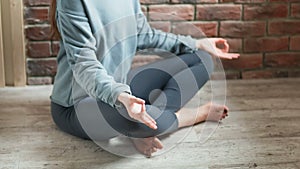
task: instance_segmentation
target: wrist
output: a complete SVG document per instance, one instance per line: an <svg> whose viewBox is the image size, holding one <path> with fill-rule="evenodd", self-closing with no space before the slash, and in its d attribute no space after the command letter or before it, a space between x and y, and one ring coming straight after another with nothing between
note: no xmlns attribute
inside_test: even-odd
<svg viewBox="0 0 300 169"><path fill-rule="evenodd" d="M203 41L200 39L198 40L196 40L196 48L199 49L203 49L203 44L202 46Z"/></svg>
<svg viewBox="0 0 300 169"><path fill-rule="evenodd" d="M129 94L125 92L124 92L120 93L120 95L118 97L118 101L125 105L125 104L129 97Z"/></svg>

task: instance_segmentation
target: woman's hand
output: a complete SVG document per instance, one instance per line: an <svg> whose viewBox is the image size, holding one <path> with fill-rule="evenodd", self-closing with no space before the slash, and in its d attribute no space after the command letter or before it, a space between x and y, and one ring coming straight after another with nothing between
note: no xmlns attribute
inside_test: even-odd
<svg viewBox="0 0 300 169"><path fill-rule="evenodd" d="M229 45L225 39L221 38L204 38L206 39L201 39L196 41L196 47L199 49L201 49L208 52L209 53L214 56L216 56L222 59L235 59L239 57L240 55L236 53L228 53L229 51Z"/></svg>
<svg viewBox="0 0 300 169"><path fill-rule="evenodd" d="M153 129L157 129L156 123L154 119L146 112L145 103L145 101L141 99L131 95L127 93L121 93L118 98L119 101L125 106L130 117L134 119L143 123L149 127Z"/></svg>

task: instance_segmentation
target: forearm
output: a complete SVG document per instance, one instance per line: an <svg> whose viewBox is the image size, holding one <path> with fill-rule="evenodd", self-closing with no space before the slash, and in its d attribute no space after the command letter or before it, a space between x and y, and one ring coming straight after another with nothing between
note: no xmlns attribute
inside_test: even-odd
<svg viewBox="0 0 300 169"><path fill-rule="evenodd" d="M144 15L140 14L137 21L138 23L138 49L156 48L166 50L178 55L178 54L187 53L191 53L197 50L196 45L196 40L192 38L189 36L176 35L172 33L168 33L158 30L151 28L146 19Z"/></svg>

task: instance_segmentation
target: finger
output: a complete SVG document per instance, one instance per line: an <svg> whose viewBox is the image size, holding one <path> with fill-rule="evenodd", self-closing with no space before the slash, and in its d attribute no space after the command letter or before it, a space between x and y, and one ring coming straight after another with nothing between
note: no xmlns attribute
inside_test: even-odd
<svg viewBox="0 0 300 169"><path fill-rule="evenodd" d="M144 104L146 102L144 100L133 96L133 97L130 98L130 101L133 102L140 104Z"/></svg>
<svg viewBox="0 0 300 169"><path fill-rule="evenodd" d="M151 156L151 150L145 150L144 153L144 155L148 158L152 157Z"/></svg>
<svg viewBox="0 0 300 169"><path fill-rule="evenodd" d="M240 54L231 54L232 56L232 58L236 59L240 57Z"/></svg>
<svg viewBox="0 0 300 169"><path fill-rule="evenodd" d="M223 50L223 52L228 53L230 48L228 42L227 44L227 40L224 44L225 48L221 50Z"/></svg>
<svg viewBox="0 0 300 169"><path fill-rule="evenodd" d="M141 122L150 128L156 130L157 128L156 124L155 124L152 122L148 120L143 119L142 121L141 119Z"/></svg>
<svg viewBox="0 0 300 169"><path fill-rule="evenodd" d="M228 45L227 40L221 38L217 38L215 41L215 43L217 47L218 48L224 53L228 53L229 51L229 43Z"/></svg>
<svg viewBox="0 0 300 169"><path fill-rule="evenodd" d="M155 120L146 112L144 112L145 117L151 121L152 123L157 124Z"/></svg>
<svg viewBox="0 0 300 169"><path fill-rule="evenodd" d="M229 60L234 59L240 58L239 57L240 55L239 54L231 53L223 53L219 55L220 58L227 59L231 59Z"/></svg>
<svg viewBox="0 0 300 169"><path fill-rule="evenodd" d="M224 111L225 109L223 105L214 105L213 108L212 112L216 112L217 116L218 114L220 118L222 116L224 115Z"/></svg>
<svg viewBox="0 0 300 169"><path fill-rule="evenodd" d="M142 107L141 112L146 112L146 108L145 104L142 104Z"/></svg>
<svg viewBox="0 0 300 169"><path fill-rule="evenodd" d="M163 148L163 144L162 143L158 138L154 138L153 145L154 146L159 149L162 149Z"/></svg>
<svg viewBox="0 0 300 169"><path fill-rule="evenodd" d="M148 114L144 114L141 118L141 122L148 126L149 127L155 130L157 129L157 127L155 123L152 121L154 121Z"/></svg>
<svg viewBox="0 0 300 169"><path fill-rule="evenodd" d="M224 53L221 55L225 58L231 59L235 59L239 58L239 54L228 53Z"/></svg>
<svg viewBox="0 0 300 169"><path fill-rule="evenodd" d="M224 47L222 50L227 51L226 54L229 50L229 44L228 44L226 39L221 38L217 38L216 43L219 43L225 46Z"/></svg>
<svg viewBox="0 0 300 169"><path fill-rule="evenodd" d="M223 43L228 41L227 40L223 38L212 38L216 41L214 42L221 43L219 42Z"/></svg>
<svg viewBox="0 0 300 169"><path fill-rule="evenodd" d="M155 124L156 125L157 124L155 120L146 112L146 108L144 103L142 106L142 112L143 114L141 115L146 117L144 117L146 121L147 120L150 121L150 122Z"/></svg>
<svg viewBox="0 0 300 169"><path fill-rule="evenodd" d="M224 106L224 113L228 113L229 112L229 108L226 106Z"/></svg>

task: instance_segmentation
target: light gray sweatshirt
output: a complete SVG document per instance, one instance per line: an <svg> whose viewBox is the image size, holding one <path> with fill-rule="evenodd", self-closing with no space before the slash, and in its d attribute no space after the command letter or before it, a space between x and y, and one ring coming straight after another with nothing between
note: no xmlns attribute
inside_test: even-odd
<svg viewBox="0 0 300 169"><path fill-rule="evenodd" d="M58 28L61 35L60 50L57 59L58 65L57 76L56 74L51 100L56 103L66 107L72 106L83 98L89 96L107 103L112 106L117 106L116 102L118 95L122 92L126 92L131 93L130 88L126 83L126 78L131 66L132 59L136 51L151 48L157 48L172 52L175 54L186 53L190 53L196 51L195 40L190 37L171 34L150 28L145 16L142 12L140 4L138 0L58 0L56 16Z"/></svg>

